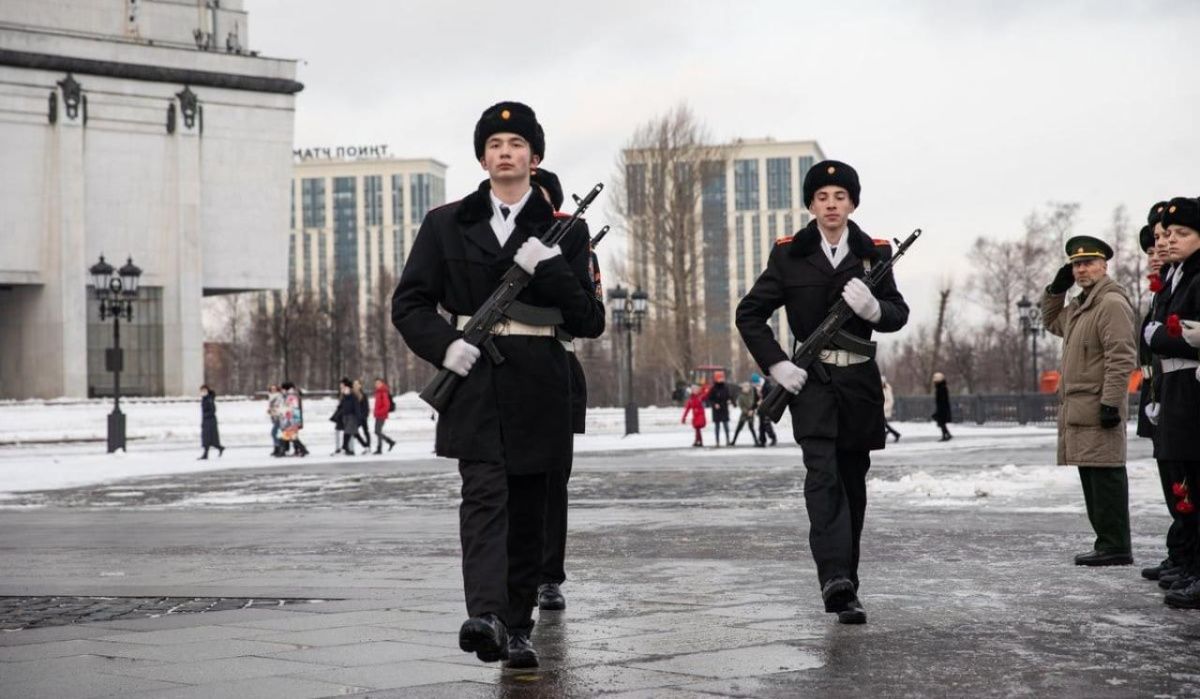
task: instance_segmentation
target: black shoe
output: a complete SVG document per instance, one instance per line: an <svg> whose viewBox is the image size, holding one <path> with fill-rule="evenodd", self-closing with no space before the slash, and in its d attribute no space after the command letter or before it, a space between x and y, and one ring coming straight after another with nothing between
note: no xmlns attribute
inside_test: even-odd
<svg viewBox="0 0 1200 699"><path fill-rule="evenodd" d="M826 613L836 613L845 609L849 603L856 600L855 590L852 582L845 578L835 578L826 582L822 589L822 595Z"/></svg>
<svg viewBox="0 0 1200 699"><path fill-rule="evenodd" d="M223 446L219 446L217 447L219 452L218 456L223 458L223 454L225 450Z"/></svg>
<svg viewBox="0 0 1200 699"><path fill-rule="evenodd" d="M1164 599L1165 604L1173 608L1186 609L1200 609L1200 580L1194 582L1186 588L1178 590L1173 590L1167 593Z"/></svg>
<svg viewBox="0 0 1200 699"><path fill-rule="evenodd" d="M488 613L477 617L471 617L460 626L459 639L460 648L465 652L474 652L482 662L494 662L508 658L508 648L509 638L504 623L497 618L495 614Z"/></svg>
<svg viewBox="0 0 1200 699"><path fill-rule="evenodd" d="M1093 567L1106 566L1133 565L1133 559L1130 552L1107 552L1094 550L1087 553L1077 555L1074 560L1075 565Z"/></svg>
<svg viewBox="0 0 1200 699"><path fill-rule="evenodd" d="M564 610L566 606L565 598L561 592L559 584L553 583L545 583L538 586L538 609L545 611L557 611Z"/></svg>
<svg viewBox="0 0 1200 699"><path fill-rule="evenodd" d="M395 446L396 442L393 440L389 440L388 444L388 450L389 452L393 450Z"/></svg>
<svg viewBox="0 0 1200 699"><path fill-rule="evenodd" d="M1194 575L1187 575L1177 579L1169 585L1168 590L1171 591L1177 591L1186 589L1196 582L1199 578Z"/></svg>
<svg viewBox="0 0 1200 699"><path fill-rule="evenodd" d="M1163 571L1159 574L1158 581L1159 586L1163 589L1170 589L1171 585L1179 580L1189 576L1189 572L1186 567L1181 565Z"/></svg>
<svg viewBox="0 0 1200 699"><path fill-rule="evenodd" d="M373 453L373 454L378 455L382 454L382 449L381 444L379 447L378 445L376 449Z"/></svg>
<svg viewBox="0 0 1200 699"><path fill-rule="evenodd" d="M865 624L867 620L865 611L860 601L855 597L843 609L837 612L838 618L838 622L842 624Z"/></svg>
<svg viewBox="0 0 1200 699"><path fill-rule="evenodd" d="M530 639L529 632L525 630L515 630L508 636L507 649L507 658L503 666L507 668L532 668L539 666L539 659Z"/></svg>
<svg viewBox="0 0 1200 699"><path fill-rule="evenodd" d="M1170 558L1166 558L1155 566L1144 568L1139 572L1144 579L1151 580L1159 580L1162 574L1177 567Z"/></svg>

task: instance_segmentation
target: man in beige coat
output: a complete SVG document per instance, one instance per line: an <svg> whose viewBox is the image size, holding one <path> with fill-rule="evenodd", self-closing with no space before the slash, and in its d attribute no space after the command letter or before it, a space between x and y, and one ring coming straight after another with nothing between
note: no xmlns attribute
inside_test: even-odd
<svg viewBox="0 0 1200 699"><path fill-rule="evenodd" d="M1094 550L1074 557L1076 565L1099 566L1132 564L1129 521L1125 423L1128 417L1128 384L1131 373L1137 368L1137 343L1134 311L1125 290L1107 275L1107 261L1114 255L1110 246L1091 236L1075 236L1066 242L1068 260L1045 291L1042 301L1043 323L1049 332L1064 339L1058 432L1058 464L1078 466L1088 515L1096 536ZM1074 282L1083 291L1068 303L1065 295Z"/></svg>

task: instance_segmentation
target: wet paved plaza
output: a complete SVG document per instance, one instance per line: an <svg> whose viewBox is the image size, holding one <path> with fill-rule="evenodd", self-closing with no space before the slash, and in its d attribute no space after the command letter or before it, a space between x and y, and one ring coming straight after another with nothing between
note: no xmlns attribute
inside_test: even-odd
<svg viewBox="0 0 1200 699"><path fill-rule="evenodd" d="M0 506L0 596L306 600L275 607L213 605L210 611L114 618L0 632L0 697L313 697L340 696L551 697L609 693L626 697L797 696L1192 696L1200 694L1200 614L1167 609L1158 588L1129 568L1090 570L1071 566L1072 556L1091 547L1074 472L1052 466L1054 433L1001 429L940 444L927 437L908 437L875 456L863 549L862 595L870 620L866 626L842 627L822 611L807 542L799 448L626 451L579 456L574 467L566 611L542 614L533 635L543 663L537 672L504 670L457 651L456 631L464 617L458 555L455 466L450 461L288 460L273 468L148 478L76 489L26 493ZM1138 566L1158 560L1166 519L1145 444L1131 439L1132 520Z"/></svg>

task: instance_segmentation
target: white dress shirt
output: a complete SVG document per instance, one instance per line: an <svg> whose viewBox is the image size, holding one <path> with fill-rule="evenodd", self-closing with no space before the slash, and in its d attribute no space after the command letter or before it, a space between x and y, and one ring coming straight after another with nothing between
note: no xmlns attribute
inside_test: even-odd
<svg viewBox="0 0 1200 699"><path fill-rule="evenodd" d="M832 245L828 242L825 235L819 228L821 246L831 265L835 270L848 254L847 228L843 228L838 238L838 242Z"/></svg>
<svg viewBox="0 0 1200 699"><path fill-rule="evenodd" d="M528 200L533 191L531 187L519 201L511 205L506 204L496 197L495 192L489 192L493 210L493 215L489 222L501 247L505 245L515 228L515 221L518 215ZM509 210L507 217L503 216L500 207L506 206Z"/></svg>

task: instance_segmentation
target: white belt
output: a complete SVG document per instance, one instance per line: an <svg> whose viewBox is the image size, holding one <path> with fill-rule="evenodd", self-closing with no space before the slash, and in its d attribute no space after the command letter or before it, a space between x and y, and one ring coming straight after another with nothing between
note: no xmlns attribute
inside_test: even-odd
<svg viewBox="0 0 1200 699"><path fill-rule="evenodd" d="M513 319L506 318L494 324L490 331L492 335L517 335L554 337L556 333L556 326L544 326L527 324ZM471 319L467 317L460 316L457 321L457 330L465 330Z"/></svg>
<svg viewBox="0 0 1200 699"><path fill-rule="evenodd" d="M1192 369L1200 366L1200 361L1191 359L1169 358L1162 358L1161 364L1163 374L1188 369Z"/></svg>
<svg viewBox="0 0 1200 699"><path fill-rule="evenodd" d="M870 361L869 357L845 350L837 349L833 350L825 350L821 351L818 358L823 363L843 367L864 363Z"/></svg>
<svg viewBox="0 0 1200 699"><path fill-rule="evenodd" d="M575 352L573 341L560 340L560 344L561 343L565 351L570 352Z"/></svg>

